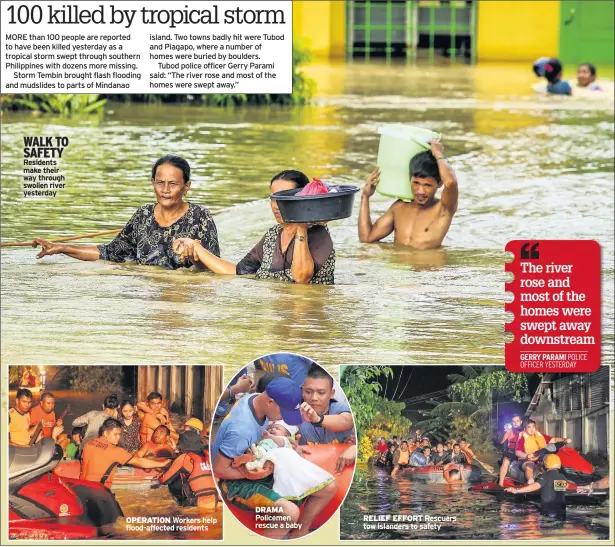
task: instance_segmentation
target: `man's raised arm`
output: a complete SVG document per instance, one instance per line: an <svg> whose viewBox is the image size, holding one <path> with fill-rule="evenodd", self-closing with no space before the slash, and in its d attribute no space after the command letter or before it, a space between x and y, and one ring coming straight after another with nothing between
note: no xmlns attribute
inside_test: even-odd
<svg viewBox="0 0 615 547"><path fill-rule="evenodd" d="M380 171L377 166L368 177L365 184L362 194L359 215L358 228L359 240L364 243L373 243L379 241L394 231L394 220L392 207L381 217L374 223L372 224L370 213L369 199L374 194L376 186L379 181Z"/></svg>
<svg viewBox="0 0 615 547"><path fill-rule="evenodd" d="M453 170L449 164L444 154L443 146L437 139L431 140L431 151L437 162L439 171L440 178L444 186L441 198L442 208L452 215L456 214L458 203L458 185L456 176Z"/></svg>

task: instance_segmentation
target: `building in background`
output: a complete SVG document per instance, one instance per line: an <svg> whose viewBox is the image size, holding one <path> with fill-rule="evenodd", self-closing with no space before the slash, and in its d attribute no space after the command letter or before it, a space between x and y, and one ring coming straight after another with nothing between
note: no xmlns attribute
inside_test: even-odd
<svg viewBox="0 0 615 547"><path fill-rule="evenodd" d="M542 56L558 56L566 65L587 62L601 65L614 63L614 2L610 0L539 0L529 1L507 0L339 0L301 0L293 2L293 36L307 45L318 58L336 58L357 59L405 57L411 59L446 57L458 60L528 62Z"/></svg>
<svg viewBox="0 0 615 547"><path fill-rule="evenodd" d="M611 388L610 367L604 366L594 373L576 374L546 374L528 410L529 415L537 424L538 430L552 436L570 438L574 448L587 455L602 458L608 458L611 441L609 437L610 426L609 421L609 397Z"/></svg>

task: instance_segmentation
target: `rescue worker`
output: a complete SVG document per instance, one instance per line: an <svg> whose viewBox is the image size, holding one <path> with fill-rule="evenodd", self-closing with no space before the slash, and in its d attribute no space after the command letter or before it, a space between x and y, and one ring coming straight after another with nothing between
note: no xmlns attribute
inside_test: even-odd
<svg viewBox="0 0 615 547"><path fill-rule="evenodd" d="M190 418L184 425L178 443L178 447L183 453L174 460L169 469L162 474L159 480L159 484L168 485L170 491L178 503L183 506L189 505L196 506L205 511L215 510L218 500L217 492L212 474L210 460L202 436L203 425L201 421L195 418Z"/></svg>
<svg viewBox="0 0 615 547"><path fill-rule="evenodd" d="M506 476L512 462L517 460L517 457L515 453L518 438L523 429L523 418L518 414L512 415L511 428L506 430L502 440L502 444L505 444L503 455L502 463L500 467L499 478L499 485L503 488Z"/></svg>
<svg viewBox="0 0 615 547"><path fill-rule="evenodd" d="M400 469L403 469L409 466L410 458L410 453L408 447L407 441L402 441L399 451L398 449L393 456L393 469L390 476L396 476Z"/></svg>
<svg viewBox="0 0 615 547"><path fill-rule="evenodd" d="M118 446L121 434L122 425L116 418L108 418L100 428L100 436L85 443L82 453L79 479L99 482L110 488L118 465L129 464L133 466L148 469L162 468L168 466L172 460L168 459L158 461L137 456Z"/></svg>
<svg viewBox="0 0 615 547"><path fill-rule="evenodd" d="M165 425L169 429L171 438L175 441L179 440L179 435L171 422L168 411L163 406L163 398L161 394L157 392L151 392L148 396L146 402L140 402L136 405L139 411L139 418L141 425L139 436L142 445L149 441L155 429L160 425Z"/></svg>
<svg viewBox="0 0 615 547"><path fill-rule="evenodd" d="M534 483L534 471L539 457L536 453L540 450L545 448L549 443L556 443L560 442L571 443L571 439L554 437L538 432L536 428L536 423L532 420L528 420L524 430L520 434L516 446L515 454L519 460L520 466L524 473L528 484Z"/></svg>
<svg viewBox="0 0 615 547"><path fill-rule="evenodd" d="M537 476L536 481L520 488L506 488L505 491L513 494L524 494L534 492L540 490L541 504L541 513L553 518L565 518L566 514L566 491L568 487L568 482L565 476L561 472L561 461L558 455L554 454L549 454L544 459L543 464L546 470L545 472Z"/></svg>
<svg viewBox="0 0 615 547"><path fill-rule="evenodd" d="M30 390L25 388L20 388L16 394L15 406L9 410L9 443L18 446L29 446L31 434L30 421L30 411L32 403L32 394Z"/></svg>
<svg viewBox="0 0 615 547"><path fill-rule="evenodd" d="M56 420L55 409L55 396L50 392L45 392L41 395L39 404L33 407L30 411L30 425L37 426L40 421L42 421L42 425L41 436L47 438L56 438L62 431L58 429L62 427L63 421L61 420ZM58 427L54 432L57 425Z"/></svg>

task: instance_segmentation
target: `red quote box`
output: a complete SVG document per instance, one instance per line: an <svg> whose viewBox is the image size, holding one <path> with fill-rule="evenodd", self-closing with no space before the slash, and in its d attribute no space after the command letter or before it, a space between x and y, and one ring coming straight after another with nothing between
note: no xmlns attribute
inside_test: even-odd
<svg viewBox="0 0 615 547"><path fill-rule="evenodd" d="M594 372L599 368L601 355L601 255L599 243L591 240L517 240L507 243L505 250L514 254L514 260L505 265L505 270L514 274L514 280L505 284L505 289L514 295L513 302L505 304L505 311L514 313L514 320L505 326L505 331L514 334L514 341L505 344L505 362L507 369L513 372Z"/></svg>

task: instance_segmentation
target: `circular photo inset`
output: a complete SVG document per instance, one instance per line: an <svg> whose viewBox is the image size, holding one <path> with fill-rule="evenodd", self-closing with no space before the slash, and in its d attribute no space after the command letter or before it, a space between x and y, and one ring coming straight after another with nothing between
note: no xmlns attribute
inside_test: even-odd
<svg viewBox="0 0 615 547"><path fill-rule="evenodd" d="M323 525L337 510L345 498L353 478L357 451L355 425L349 404L340 386L326 370L309 358L289 353L277 353L256 359L236 374L224 390L217 407L211 430L210 453L214 478L222 498L235 517L250 530L264 537L275 539L293 539L305 536Z"/></svg>

